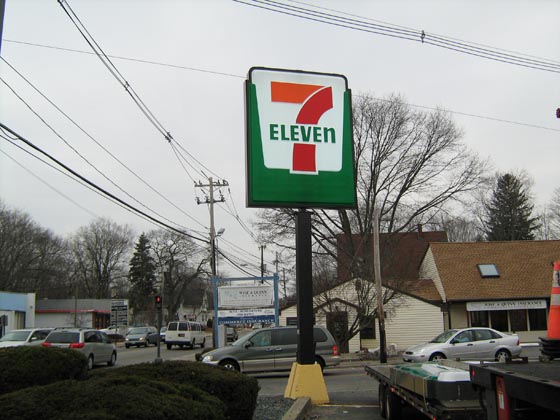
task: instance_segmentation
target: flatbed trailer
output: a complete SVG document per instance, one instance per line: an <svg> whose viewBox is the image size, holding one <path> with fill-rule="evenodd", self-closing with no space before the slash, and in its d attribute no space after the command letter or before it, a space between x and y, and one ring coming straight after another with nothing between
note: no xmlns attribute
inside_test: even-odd
<svg viewBox="0 0 560 420"><path fill-rule="evenodd" d="M470 365L470 375L473 386L478 392L488 420L534 419L539 420L560 419L560 360L555 360L548 362L525 362L499 363L483 363Z"/></svg>
<svg viewBox="0 0 560 420"><path fill-rule="evenodd" d="M403 407L409 406L431 419L446 420L481 420L486 418L479 401L478 395L470 383L468 366L458 362L443 361L444 363L407 364L391 365L365 366L365 372L379 382L379 400L381 416L390 420L399 420L403 418Z"/></svg>

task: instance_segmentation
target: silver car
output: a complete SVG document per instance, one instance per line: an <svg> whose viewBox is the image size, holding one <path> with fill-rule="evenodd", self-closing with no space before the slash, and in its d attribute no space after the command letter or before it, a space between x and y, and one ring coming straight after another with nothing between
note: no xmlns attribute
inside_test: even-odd
<svg viewBox="0 0 560 420"><path fill-rule="evenodd" d="M46 347L54 347L74 349L84 354L88 360L88 368L92 369L94 365L104 363L111 367L116 363L117 355L116 346L105 333L94 329L69 328L67 329L55 329L46 338L42 345Z"/></svg>
<svg viewBox="0 0 560 420"><path fill-rule="evenodd" d="M223 366L228 369L243 372L254 372L290 370L296 360L297 342L297 327L275 327L258 329L240 338L229 346L217 349L204 354L202 362L207 364ZM314 338L316 345L315 360L323 369L328 366L334 366L340 363L338 348L334 339L326 328L319 326L314 326Z"/></svg>
<svg viewBox="0 0 560 420"><path fill-rule="evenodd" d="M437 361L442 359L465 360L492 360L505 361L514 357L518 357L522 350L519 344L519 337L515 334L506 334L490 328L477 327L462 329L451 329L442 333L429 342L411 347L404 352L403 359L406 362L414 362Z"/></svg>

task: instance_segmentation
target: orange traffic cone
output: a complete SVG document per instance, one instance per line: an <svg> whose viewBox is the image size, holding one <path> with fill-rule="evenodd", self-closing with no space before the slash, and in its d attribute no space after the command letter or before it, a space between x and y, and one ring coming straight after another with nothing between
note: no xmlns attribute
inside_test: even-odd
<svg viewBox="0 0 560 420"><path fill-rule="evenodd" d="M549 313L548 328L547 337L550 339L560 339L560 261L554 261L552 289Z"/></svg>
<svg viewBox="0 0 560 420"><path fill-rule="evenodd" d="M560 261L555 261L553 265L553 277L551 297L549 312L547 338L539 337L539 344L541 353L540 360L543 361L549 361L555 359L560 359Z"/></svg>

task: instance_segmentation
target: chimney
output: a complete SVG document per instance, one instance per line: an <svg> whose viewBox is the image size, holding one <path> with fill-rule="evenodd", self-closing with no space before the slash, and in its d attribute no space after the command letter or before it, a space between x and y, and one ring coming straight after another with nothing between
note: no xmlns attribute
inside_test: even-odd
<svg viewBox="0 0 560 420"><path fill-rule="evenodd" d="M417 227L418 233L418 237L423 237L423 233L422 224L418 224Z"/></svg>

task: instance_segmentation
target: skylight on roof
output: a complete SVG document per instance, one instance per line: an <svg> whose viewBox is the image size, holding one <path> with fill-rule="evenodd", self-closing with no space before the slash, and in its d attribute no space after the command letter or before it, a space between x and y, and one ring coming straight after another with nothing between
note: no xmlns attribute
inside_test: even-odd
<svg viewBox="0 0 560 420"><path fill-rule="evenodd" d="M485 278L500 277L499 271L498 270L495 264L478 264L478 267L481 277Z"/></svg>

